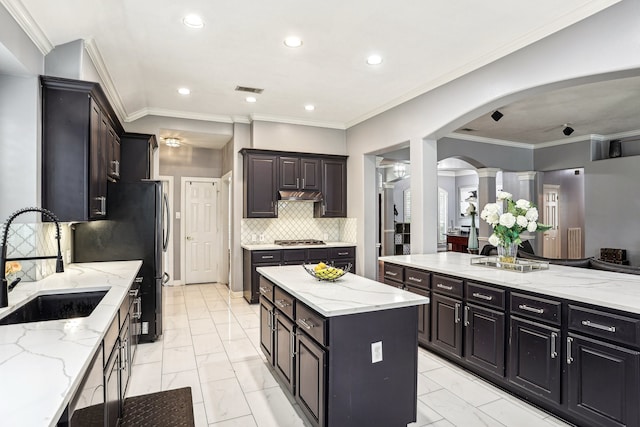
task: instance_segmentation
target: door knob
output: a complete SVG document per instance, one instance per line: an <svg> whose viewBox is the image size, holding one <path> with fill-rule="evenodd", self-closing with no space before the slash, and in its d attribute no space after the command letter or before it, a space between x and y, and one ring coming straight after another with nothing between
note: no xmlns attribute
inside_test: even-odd
<svg viewBox="0 0 640 427"><path fill-rule="evenodd" d="M192 240L194 239L190 236L187 236L186 239L188 240Z"/></svg>

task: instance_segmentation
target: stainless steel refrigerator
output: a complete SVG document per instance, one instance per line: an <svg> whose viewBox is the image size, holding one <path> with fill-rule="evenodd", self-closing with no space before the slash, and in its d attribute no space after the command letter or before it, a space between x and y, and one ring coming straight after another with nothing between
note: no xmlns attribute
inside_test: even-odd
<svg viewBox="0 0 640 427"><path fill-rule="evenodd" d="M143 261L139 276L142 311L139 342L152 342L162 334L162 284L169 278L163 270L162 254L166 249L169 236L168 221L170 217L167 197L163 194L161 181L146 181L109 183L107 194L107 219L75 224L73 234L73 252L74 262L137 260Z"/></svg>

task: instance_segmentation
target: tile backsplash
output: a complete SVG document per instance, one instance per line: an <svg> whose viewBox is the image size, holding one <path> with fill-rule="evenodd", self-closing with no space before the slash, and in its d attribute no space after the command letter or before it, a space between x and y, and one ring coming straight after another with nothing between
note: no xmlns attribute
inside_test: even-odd
<svg viewBox="0 0 640 427"><path fill-rule="evenodd" d="M314 204L310 202L290 201L278 201L278 218L243 218L241 224L241 244L249 244L272 243L276 240L286 240L315 239L327 241L333 241L356 242L356 218L313 218ZM263 236L262 242L259 237Z"/></svg>
<svg viewBox="0 0 640 427"><path fill-rule="evenodd" d="M7 236L7 258L42 256L57 255L56 227L54 223L14 223L10 226ZM22 267L21 271L8 278L9 283L19 276L23 282L40 280L51 274L55 273L55 258L45 260L29 260L19 261ZM70 235L69 224L60 223L61 233L61 249L65 266L68 261L65 255L70 247Z"/></svg>

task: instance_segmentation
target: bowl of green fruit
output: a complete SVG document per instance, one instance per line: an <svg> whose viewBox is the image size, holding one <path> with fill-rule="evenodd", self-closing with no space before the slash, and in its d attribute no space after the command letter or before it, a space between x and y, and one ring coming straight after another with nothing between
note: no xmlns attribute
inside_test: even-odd
<svg viewBox="0 0 640 427"><path fill-rule="evenodd" d="M310 266L302 265L305 271L315 278L322 281L329 281L333 282L343 276L350 271L352 267L351 262L343 268L339 268L327 263L321 262L316 265L308 265Z"/></svg>

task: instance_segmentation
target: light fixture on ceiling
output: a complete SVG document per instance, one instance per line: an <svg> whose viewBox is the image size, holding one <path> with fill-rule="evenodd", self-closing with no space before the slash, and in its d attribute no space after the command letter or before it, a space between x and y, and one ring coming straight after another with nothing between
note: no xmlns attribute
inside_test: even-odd
<svg viewBox="0 0 640 427"><path fill-rule="evenodd" d="M181 141L179 138L169 137L171 138L166 138L164 139L165 143L168 147L175 148L177 148L181 146Z"/></svg>
<svg viewBox="0 0 640 427"><path fill-rule="evenodd" d="M178 93L182 95L189 95L191 92L190 88L182 87L178 89Z"/></svg>
<svg viewBox="0 0 640 427"><path fill-rule="evenodd" d="M257 98L252 96L249 96L245 98L245 101L249 103L255 103L257 102Z"/></svg>
<svg viewBox="0 0 640 427"><path fill-rule="evenodd" d="M401 163L396 163L393 171L394 175L398 178L402 178L406 176L406 165Z"/></svg>
<svg viewBox="0 0 640 427"><path fill-rule="evenodd" d="M313 111L315 110L315 106L311 104L306 104L308 105L304 105L306 106L304 107L306 111Z"/></svg>
<svg viewBox="0 0 640 427"><path fill-rule="evenodd" d="M378 55L372 55L367 58L367 64L370 65L380 65L383 61L382 57Z"/></svg>
<svg viewBox="0 0 640 427"><path fill-rule="evenodd" d="M568 125L570 124L564 124L563 127L563 131L562 131L565 136L567 136L571 135L574 131L574 129L573 128Z"/></svg>
<svg viewBox="0 0 640 427"><path fill-rule="evenodd" d="M495 121L497 122L498 121L504 116L500 111L496 110L491 114L491 118Z"/></svg>
<svg viewBox="0 0 640 427"><path fill-rule="evenodd" d="M190 28L199 29L204 27L204 23L201 17L195 14L188 14L190 15L186 15L183 19L183 24L188 27Z"/></svg>
<svg viewBox="0 0 640 427"><path fill-rule="evenodd" d="M299 37L293 36L289 36L291 37L287 37L284 41L285 46L292 48L296 48L302 46L303 42L302 41Z"/></svg>

